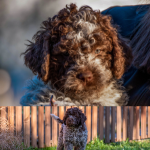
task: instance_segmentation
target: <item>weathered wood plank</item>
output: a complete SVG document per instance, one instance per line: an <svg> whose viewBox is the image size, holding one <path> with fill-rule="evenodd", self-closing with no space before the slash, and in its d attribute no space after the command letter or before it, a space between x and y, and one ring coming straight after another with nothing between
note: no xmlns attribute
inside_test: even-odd
<svg viewBox="0 0 150 150"><path fill-rule="evenodd" d="M38 134L39 148L44 148L44 106L38 106Z"/></svg>
<svg viewBox="0 0 150 150"><path fill-rule="evenodd" d="M24 131L24 142L25 146L30 147L30 106L24 106L23 109L23 117Z"/></svg>
<svg viewBox="0 0 150 150"><path fill-rule="evenodd" d="M32 147L36 148L37 146L37 106L31 106L31 132L32 130L31 134L32 132L31 141Z"/></svg>
<svg viewBox="0 0 150 150"><path fill-rule="evenodd" d="M121 141L121 106L117 106L117 141Z"/></svg>
<svg viewBox="0 0 150 150"><path fill-rule="evenodd" d="M106 107L106 109L105 113L106 111L105 116L105 143L109 143L110 141L109 137L110 133L110 107Z"/></svg>
<svg viewBox="0 0 150 150"><path fill-rule="evenodd" d="M91 106L86 106L86 116L88 116L86 122L86 124L88 132L88 137L87 142L90 142L91 140Z"/></svg>
<svg viewBox="0 0 150 150"><path fill-rule="evenodd" d="M46 147L50 147L51 145L51 141L50 143L51 137L51 129L50 131L51 127L51 122L50 118L51 108L50 106L45 106L45 145Z"/></svg>
<svg viewBox="0 0 150 150"><path fill-rule="evenodd" d="M93 141L96 137L97 139L97 115L98 117L97 110L97 106L93 106L92 111L92 139Z"/></svg>

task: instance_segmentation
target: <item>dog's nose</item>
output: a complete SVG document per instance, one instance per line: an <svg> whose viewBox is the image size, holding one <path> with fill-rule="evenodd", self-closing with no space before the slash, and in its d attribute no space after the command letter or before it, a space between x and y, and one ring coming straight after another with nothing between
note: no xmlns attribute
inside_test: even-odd
<svg viewBox="0 0 150 150"><path fill-rule="evenodd" d="M93 75L91 71L87 71L82 73L81 73L77 75L77 78L84 81L91 81L93 79Z"/></svg>

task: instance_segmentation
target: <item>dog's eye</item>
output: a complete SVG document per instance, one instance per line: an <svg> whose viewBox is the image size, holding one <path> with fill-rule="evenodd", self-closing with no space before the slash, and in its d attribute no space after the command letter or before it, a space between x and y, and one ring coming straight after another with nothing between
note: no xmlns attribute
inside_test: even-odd
<svg viewBox="0 0 150 150"><path fill-rule="evenodd" d="M96 49L95 52L95 54L98 54L102 51L100 49Z"/></svg>

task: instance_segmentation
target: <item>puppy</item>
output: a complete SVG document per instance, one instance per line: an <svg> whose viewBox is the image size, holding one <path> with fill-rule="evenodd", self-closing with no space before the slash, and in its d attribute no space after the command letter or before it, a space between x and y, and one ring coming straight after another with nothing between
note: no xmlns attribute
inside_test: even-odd
<svg viewBox="0 0 150 150"><path fill-rule="evenodd" d="M59 117L58 117L53 114L51 114L51 117L55 119L57 122L62 124L60 131L59 137L58 140L57 150L63 150L65 147L65 150L73 150L73 145L75 150L85 150L87 141L87 137L88 133L85 123L86 119L86 117L82 112L81 110L76 107L75 107L67 110L63 119L62 121Z"/></svg>
<svg viewBox="0 0 150 150"><path fill-rule="evenodd" d="M44 95L50 95L49 100L51 95L51 91L46 89L48 85L54 91L55 88L55 93L60 93L65 96L62 100L57 100L57 94L56 95L56 103L59 105L64 105L60 102L65 102L65 98L69 98L71 103L75 105L100 105L107 106L126 105L128 101L128 97L122 84L124 82L120 79L131 63L132 59L131 50L126 41L117 33L117 29L111 25L111 17L102 15L99 11L94 11L90 6L83 6L78 10L76 4L70 4L69 6L59 11L57 15L43 22L42 29L35 34L33 38L35 41L30 43L27 49L24 53L25 64L32 70L34 74L37 74L39 79L46 84L45 89L46 90L38 89L40 98L44 102ZM36 98L35 94L32 90L33 95L28 91L30 98L26 96L22 101L31 101L32 97ZM40 99L34 99L34 103L36 103Z"/></svg>

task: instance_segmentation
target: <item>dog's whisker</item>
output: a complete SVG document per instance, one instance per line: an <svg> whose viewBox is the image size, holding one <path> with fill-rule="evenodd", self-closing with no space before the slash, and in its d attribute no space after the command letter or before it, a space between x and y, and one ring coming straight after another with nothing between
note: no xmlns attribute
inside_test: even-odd
<svg viewBox="0 0 150 150"><path fill-rule="evenodd" d="M61 90L65 87L63 86L62 86L56 91L61 92Z"/></svg>
<svg viewBox="0 0 150 150"><path fill-rule="evenodd" d="M58 82L66 79L68 78L64 78L59 80L57 80L53 85L53 86Z"/></svg>

